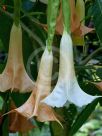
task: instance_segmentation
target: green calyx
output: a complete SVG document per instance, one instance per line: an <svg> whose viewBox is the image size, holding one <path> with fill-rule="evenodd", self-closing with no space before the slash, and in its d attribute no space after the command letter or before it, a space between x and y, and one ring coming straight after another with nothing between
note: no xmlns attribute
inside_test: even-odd
<svg viewBox="0 0 102 136"><path fill-rule="evenodd" d="M20 16L21 4L21 0L14 0L14 22L16 26L19 26L20 20Z"/></svg>
<svg viewBox="0 0 102 136"><path fill-rule="evenodd" d="M47 46L49 51L51 51L51 47L52 45L55 32L56 25L56 21L58 13L60 2L60 0L48 0L48 13L47 18L48 32Z"/></svg>
<svg viewBox="0 0 102 136"><path fill-rule="evenodd" d="M68 32L69 34L70 32L70 24L71 20L70 15L70 1L68 0L62 0L62 7L63 17L64 23L63 21L64 29L64 30Z"/></svg>

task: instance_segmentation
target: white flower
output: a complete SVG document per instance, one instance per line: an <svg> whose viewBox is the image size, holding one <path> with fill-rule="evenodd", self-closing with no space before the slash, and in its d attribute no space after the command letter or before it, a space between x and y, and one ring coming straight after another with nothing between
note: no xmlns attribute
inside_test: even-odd
<svg viewBox="0 0 102 136"><path fill-rule="evenodd" d="M61 40L60 49L60 59L59 76L58 81L54 89L50 95L43 100L41 101L53 107L61 107L65 105L66 103L67 102L75 104L77 106L81 107L90 103L95 99L101 96L95 96L89 95L82 90L78 84L75 74L73 58L73 52L72 41L70 35L66 32L64 32Z"/></svg>

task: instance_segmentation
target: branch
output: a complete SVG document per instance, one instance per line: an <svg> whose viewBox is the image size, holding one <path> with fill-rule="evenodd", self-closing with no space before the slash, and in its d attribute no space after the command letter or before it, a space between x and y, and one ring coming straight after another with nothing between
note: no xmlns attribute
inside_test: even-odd
<svg viewBox="0 0 102 136"><path fill-rule="evenodd" d="M102 47L100 47L93 52L87 57L82 61L78 64L80 65L84 65L90 60L98 53L102 51Z"/></svg>
<svg viewBox="0 0 102 136"><path fill-rule="evenodd" d="M21 25L25 32L26 31L27 32L30 37L31 37L35 40L36 40L37 43L42 47L44 47L45 46L41 39L30 30L21 20Z"/></svg>

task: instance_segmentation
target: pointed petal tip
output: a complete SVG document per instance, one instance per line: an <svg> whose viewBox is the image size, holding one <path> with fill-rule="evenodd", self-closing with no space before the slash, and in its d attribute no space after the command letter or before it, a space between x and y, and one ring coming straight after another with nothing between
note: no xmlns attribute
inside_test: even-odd
<svg viewBox="0 0 102 136"><path fill-rule="evenodd" d="M1 117L5 117L4 116L14 112L16 111L12 110L8 112L3 114Z"/></svg>
<svg viewBox="0 0 102 136"><path fill-rule="evenodd" d="M68 100L74 104L79 107L82 107L87 105L94 101L96 99L102 97L102 96L93 96L84 92L80 87L77 81L76 81L74 85L74 87L72 91L73 92L70 92L68 99Z"/></svg>
<svg viewBox="0 0 102 136"><path fill-rule="evenodd" d="M56 122L62 127L63 130L64 128L61 122L57 119L56 118Z"/></svg>

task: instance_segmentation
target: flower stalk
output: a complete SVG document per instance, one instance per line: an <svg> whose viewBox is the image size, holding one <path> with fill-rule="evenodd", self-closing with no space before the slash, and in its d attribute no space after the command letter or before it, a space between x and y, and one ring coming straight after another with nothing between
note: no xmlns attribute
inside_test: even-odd
<svg viewBox="0 0 102 136"><path fill-rule="evenodd" d="M19 26L20 22L20 16L21 4L21 0L14 0L14 22L16 26Z"/></svg>
<svg viewBox="0 0 102 136"><path fill-rule="evenodd" d="M52 45L54 36L56 24L56 20L58 13L59 6L60 4L60 0L48 0L48 13L47 18L48 32L47 46L50 53L52 46L51 48Z"/></svg>
<svg viewBox="0 0 102 136"><path fill-rule="evenodd" d="M64 30L69 33L70 33L70 28L71 26L70 21L71 23L70 19L71 15L70 10L70 1L68 0L62 0L62 8L63 16L63 20Z"/></svg>

